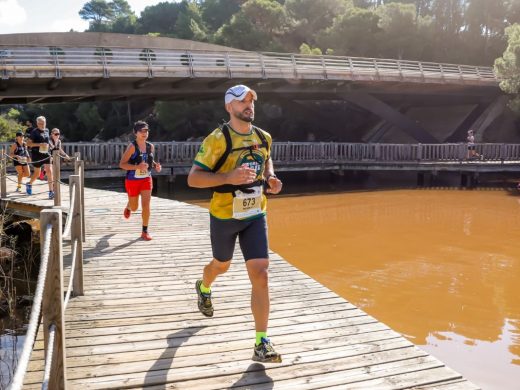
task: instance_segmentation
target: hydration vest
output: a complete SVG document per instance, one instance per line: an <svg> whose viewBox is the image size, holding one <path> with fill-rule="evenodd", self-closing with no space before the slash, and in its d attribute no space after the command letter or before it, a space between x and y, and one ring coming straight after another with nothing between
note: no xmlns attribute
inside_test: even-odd
<svg viewBox="0 0 520 390"><path fill-rule="evenodd" d="M29 154L26 146L25 143L22 143L22 145L18 144L18 142L16 142L17 147L16 148L14 152L14 155L24 157L29 157Z"/></svg>
<svg viewBox="0 0 520 390"><path fill-rule="evenodd" d="M139 147L137 143L138 142L134 140L132 143L134 145L135 149L134 153L133 153L128 162L129 164L134 165L138 165L142 162L143 162L142 154ZM152 152L152 145L150 142L146 141L146 154L147 158L145 162L149 165L147 170L151 170L154 164L154 156Z"/></svg>
<svg viewBox="0 0 520 390"><path fill-rule="evenodd" d="M254 126L253 129L261 140L261 144L234 148L233 147L228 123L224 123L218 128L220 128L224 136L226 143L226 149L211 171L214 173L218 172L222 167L230 154L237 151L248 150L253 156L253 151L262 148L266 149L268 157L270 153L269 145L261 130ZM211 188L214 192L223 193L234 193L237 189L245 193L250 193L254 191L249 189L260 185L265 186L267 182L263 179L260 179L248 184L239 185L226 184Z"/></svg>

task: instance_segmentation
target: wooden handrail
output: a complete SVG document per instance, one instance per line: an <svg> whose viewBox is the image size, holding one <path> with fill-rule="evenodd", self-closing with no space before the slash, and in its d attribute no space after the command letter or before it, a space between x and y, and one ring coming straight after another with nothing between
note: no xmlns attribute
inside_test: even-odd
<svg viewBox="0 0 520 390"><path fill-rule="evenodd" d="M4 199L7 195L7 160L6 156L7 150L9 150L7 146L6 147L5 145L1 147L0 172L0 196Z"/></svg>
<svg viewBox="0 0 520 390"><path fill-rule="evenodd" d="M66 389L67 383L65 354L65 341L64 334L65 330L64 313L66 307L63 301L64 294L63 287L63 246L62 223L62 209L58 205L50 209L45 209L40 212L42 266L46 265L46 269L41 269L36 289L39 299L35 298L35 302L41 302L41 307L35 303L31 310L31 322L27 325L29 329L36 328L40 310L44 328L45 356L51 358L50 365L44 371L49 373L48 381L44 384L50 389ZM84 208L84 173L82 161L76 161L75 166L78 173L69 177L69 187L71 194L69 209L71 216L71 246L74 252L70 255L74 259L71 269L72 291L65 295L79 296L84 294L83 277ZM21 353L21 357L13 381L12 390L21 389L34 342L28 338ZM59 162L59 156L54 155L55 161ZM55 179L59 180L59 167ZM53 337L49 337L49 333L52 328ZM35 337L36 332L31 332L31 337ZM52 346L48 340L53 340ZM80 154L75 154L78 159ZM59 186L54 188L59 191Z"/></svg>
<svg viewBox="0 0 520 390"><path fill-rule="evenodd" d="M53 182L54 198L54 206L61 206L61 161L58 149L52 152L52 176L54 183Z"/></svg>
<svg viewBox="0 0 520 390"><path fill-rule="evenodd" d="M356 162L360 161L369 162L423 162L428 163L441 161L446 162L461 162L467 159L467 143L421 144L352 143L334 142L273 142L272 149L273 161L278 163L311 162ZM67 153L81 152L85 163L90 168L104 168L111 167L116 168L127 143L64 143L64 148ZM164 165L186 165L192 162L200 146L200 142L154 142L158 159ZM520 157L520 144L481 143L475 145L478 153L484 155L486 161L518 161Z"/></svg>
<svg viewBox="0 0 520 390"><path fill-rule="evenodd" d="M66 385L65 335L64 337L65 330L63 300L63 253L61 223L62 219L62 211L59 209L45 209L40 214L41 234L40 238L42 251L45 244L45 232L50 224L53 228L51 239L46 282L44 292L42 306L42 320L44 328L45 352L50 348L54 349L52 364L50 371L49 389L65 389ZM54 345L48 345L50 325L56 325L56 334L54 338Z"/></svg>

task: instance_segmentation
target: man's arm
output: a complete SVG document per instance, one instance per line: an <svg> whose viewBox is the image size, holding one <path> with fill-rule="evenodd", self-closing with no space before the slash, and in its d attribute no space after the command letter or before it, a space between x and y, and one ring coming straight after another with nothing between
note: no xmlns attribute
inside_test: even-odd
<svg viewBox="0 0 520 390"><path fill-rule="evenodd" d="M270 188L267 188L266 192L270 194L277 194L281 191L282 187L282 183L276 176L274 172L274 168L273 163L271 158L269 158L266 163L264 174L265 180L266 180L269 187Z"/></svg>
<svg viewBox="0 0 520 390"><path fill-rule="evenodd" d="M32 138L29 137L27 140L27 147L39 147L40 145L39 143L35 143Z"/></svg>
<svg viewBox="0 0 520 390"><path fill-rule="evenodd" d="M243 166L237 168L232 171L225 173L215 173L203 170L199 165L193 165L188 176L188 184L190 187L201 188L206 188L215 187L226 184L239 185L253 183L256 177L256 170Z"/></svg>

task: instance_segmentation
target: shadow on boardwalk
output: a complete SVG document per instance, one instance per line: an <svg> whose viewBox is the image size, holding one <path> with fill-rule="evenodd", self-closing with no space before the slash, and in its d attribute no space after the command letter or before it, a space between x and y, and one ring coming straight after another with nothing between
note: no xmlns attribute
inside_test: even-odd
<svg viewBox="0 0 520 390"><path fill-rule="evenodd" d="M245 390L249 389L268 390L273 389L274 385L273 379L267 375L264 364L258 363L252 363L247 369L242 376L238 381L231 385L231 388L237 388Z"/></svg>
<svg viewBox="0 0 520 390"><path fill-rule="evenodd" d="M207 326L202 326L198 327L190 327L168 335L167 340L168 346L164 351L156 362L149 369L144 379L144 386L155 385L164 385L164 389L167 389L168 377L168 373L174 358L176 352L187 340L198 332L204 329ZM153 387L158 389L161 387Z"/></svg>
<svg viewBox="0 0 520 390"><path fill-rule="evenodd" d="M90 249L84 250L83 255L85 263L88 263L90 258L94 257L107 255L123 249L137 242L143 240L139 237L138 237L127 242L119 245L114 246L110 246L109 239L116 235L112 233L104 236L98 241L96 243L95 247Z"/></svg>

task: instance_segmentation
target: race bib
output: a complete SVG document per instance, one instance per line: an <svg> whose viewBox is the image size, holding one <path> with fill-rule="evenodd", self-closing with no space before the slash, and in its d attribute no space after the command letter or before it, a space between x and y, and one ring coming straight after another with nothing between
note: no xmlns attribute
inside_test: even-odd
<svg viewBox="0 0 520 390"><path fill-rule="evenodd" d="M135 172L134 177L139 179L146 178L150 176L150 172L148 170L144 170L136 169Z"/></svg>
<svg viewBox="0 0 520 390"><path fill-rule="evenodd" d="M262 187L260 186L249 188L254 192L250 193L245 193L239 190L235 191L235 196L233 199L233 218L238 219L242 219L263 213L261 208L262 192Z"/></svg>
<svg viewBox="0 0 520 390"><path fill-rule="evenodd" d="M43 154L47 154L49 149L49 144L45 143L41 143L39 147L39 153Z"/></svg>
<svg viewBox="0 0 520 390"><path fill-rule="evenodd" d="M27 157L25 156L18 156L18 162L22 164L26 164L27 162Z"/></svg>

